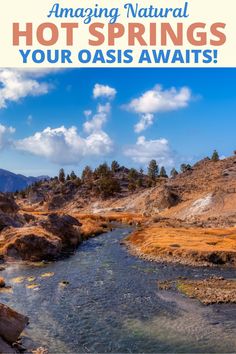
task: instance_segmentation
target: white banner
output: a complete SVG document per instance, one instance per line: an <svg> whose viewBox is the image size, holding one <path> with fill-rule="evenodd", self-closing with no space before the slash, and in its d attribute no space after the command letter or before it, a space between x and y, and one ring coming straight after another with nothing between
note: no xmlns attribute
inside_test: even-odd
<svg viewBox="0 0 236 354"><path fill-rule="evenodd" d="M0 15L0 42L1 50L0 67L24 67L28 68L49 67L236 67L236 0L219 1L211 0L160 0L156 1L146 0L111 0L92 0L86 1L76 0L7 0L2 5Z"/></svg>

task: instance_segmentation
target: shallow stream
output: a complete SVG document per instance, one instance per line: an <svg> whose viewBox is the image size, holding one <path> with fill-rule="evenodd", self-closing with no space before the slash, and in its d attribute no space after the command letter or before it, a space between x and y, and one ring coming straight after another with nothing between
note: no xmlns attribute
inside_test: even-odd
<svg viewBox="0 0 236 354"><path fill-rule="evenodd" d="M131 256L120 242L131 230L126 228L121 228L87 241L81 245L75 255L63 260L41 266L33 266L22 264L11 264L1 274L12 287L12 292L0 294L1 302L5 303L22 313L28 315L30 319L30 325L24 333L23 343L30 348L39 346L48 348L50 353L77 353L96 352L103 353L107 352L124 353L161 353L165 352L186 353L231 353L236 352L236 305L217 305L205 307L196 300L190 299L174 291L168 292L158 290L157 280L175 279L180 276L185 276L191 278L200 278L219 274L229 278L235 276L234 271L205 268L193 268L182 266L159 264L148 262Z"/></svg>

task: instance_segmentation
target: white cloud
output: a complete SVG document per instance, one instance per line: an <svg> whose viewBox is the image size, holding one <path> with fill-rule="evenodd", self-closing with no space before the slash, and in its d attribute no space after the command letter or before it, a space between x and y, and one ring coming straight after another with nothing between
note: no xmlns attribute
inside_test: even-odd
<svg viewBox="0 0 236 354"><path fill-rule="evenodd" d="M93 156L104 156L111 153L113 149L113 143L110 137L103 130L103 126L106 122L111 109L111 105L108 101L106 104L98 104L96 113L93 116L91 110L84 111L84 114L87 120L83 125L83 129L87 136L85 137L79 134L75 126L68 128L64 126L57 128L53 128L49 127L40 132L36 132L33 136L30 136L21 140L15 141L14 145L17 150L25 151L37 156L41 156L46 158L52 162L65 165L75 164L79 163L82 158ZM111 88L106 86L104 91L102 91L104 87L100 86L96 88L100 91L94 94L98 97L102 95L110 98L114 93Z"/></svg>
<svg viewBox="0 0 236 354"><path fill-rule="evenodd" d="M132 100L125 108L130 111L141 115L140 121L135 125L135 132L140 132L144 130L153 123L153 117L151 117L151 114L163 113L164 112L173 111L187 107L192 97L191 90L187 87L183 87L179 89L179 90L173 87L169 89L165 90L159 85L156 85L152 90L148 90L139 97Z"/></svg>
<svg viewBox="0 0 236 354"><path fill-rule="evenodd" d="M154 115L150 113L147 113L142 115L140 121L135 125L134 129L136 133L139 133L146 129L153 124L154 116Z"/></svg>
<svg viewBox="0 0 236 354"><path fill-rule="evenodd" d="M112 99L116 96L117 90L107 85L105 85L95 84L93 91L93 97L96 99L100 97L103 97L108 99Z"/></svg>
<svg viewBox="0 0 236 354"><path fill-rule="evenodd" d="M159 165L163 165L167 167L174 165L173 153L170 147L168 140L163 138L155 140L146 140L145 136L141 136L137 139L137 143L127 148L124 152L125 155L131 158L134 162L146 164L152 159L156 159Z"/></svg>
<svg viewBox="0 0 236 354"><path fill-rule="evenodd" d="M99 104L97 108L97 112L91 119L91 120L85 122L83 126L85 132L88 133L96 132L101 131L103 126L106 122L111 109L110 103L106 103L105 105L101 105Z"/></svg>
<svg viewBox="0 0 236 354"><path fill-rule="evenodd" d="M0 124L0 150L3 150L4 148L12 143L11 140L11 135L15 133L15 128L11 127L3 126L5 125Z"/></svg>
<svg viewBox="0 0 236 354"><path fill-rule="evenodd" d="M111 153L113 149L113 143L109 136L104 132L100 131L96 133L93 133L86 138L85 140L86 148L85 155L88 156L103 156L107 155Z"/></svg>
<svg viewBox="0 0 236 354"><path fill-rule="evenodd" d="M77 132L77 128L73 126L69 128L63 126L54 129L49 127L44 130L24 139L16 141L15 144L16 149L27 152L37 156L41 156L46 158L53 163L64 164L78 164L82 158L86 156L101 156L110 153L113 145L111 140L107 134L101 131L96 133L94 133L85 138L81 137Z"/></svg>
<svg viewBox="0 0 236 354"><path fill-rule="evenodd" d="M0 109L6 108L9 102L17 102L22 99L28 96L36 96L43 95L48 93L52 86L45 82L43 82L39 79L48 74L49 74L50 70L24 70L12 69L14 70L6 69L0 69Z"/></svg>

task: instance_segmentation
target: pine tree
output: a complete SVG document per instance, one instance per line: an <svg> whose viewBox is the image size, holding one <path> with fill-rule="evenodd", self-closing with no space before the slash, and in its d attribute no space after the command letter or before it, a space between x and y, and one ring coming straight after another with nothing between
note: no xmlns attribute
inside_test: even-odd
<svg viewBox="0 0 236 354"><path fill-rule="evenodd" d="M139 188L143 187L143 181L142 177L139 177L137 181L137 185Z"/></svg>
<svg viewBox="0 0 236 354"><path fill-rule="evenodd" d="M96 188L97 194L101 196L103 198L107 198L112 196L120 192L120 185L118 180L110 175L102 175L98 180L96 184Z"/></svg>
<svg viewBox="0 0 236 354"><path fill-rule="evenodd" d="M78 177L74 180L74 184L78 187L80 187L82 184L82 182L80 178Z"/></svg>
<svg viewBox="0 0 236 354"><path fill-rule="evenodd" d="M180 168L181 172L183 172L190 171L192 168L190 164L181 164Z"/></svg>
<svg viewBox="0 0 236 354"><path fill-rule="evenodd" d="M178 173L176 169L174 168L173 168L170 173L171 177L174 178L178 175Z"/></svg>
<svg viewBox="0 0 236 354"><path fill-rule="evenodd" d="M215 162L219 161L219 155L217 151L215 149L212 155L211 160Z"/></svg>
<svg viewBox="0 0 236 354"><path fill-rule="evenodd" d="M99 178L105 176L109 176L111 173L111 171L107 163L102 163L104 164L99 165L95 170L94 172L96 176L97 177Z"/></svg>
<svg viewBox="0 0 236 354"><path fill-rule="evenodd" d="M135 181L138 177L138 173L136 169L132 168L129 170L128 177L128 179L131 181Z"/></svg>
<svg viewBox="0 0 236 354"><path fill-rule="evenodd" d="M154 159L150 161L148 168L148 175L152 180L156 180L156 179L158 176L159 169L157 164L156 159L155 161Z"/></svg>
<svg viewBox="0 0 236 354"><path fill-rule="evenodd" d="M144 172L143 168L139 168L141 169L139 171L141 176L143 176Z"/></svg>
<svg viewBox="0 0 236 354"><path fill-rule="evenodd" d="M86 182L91 180L93 176L93 172L91 168L88 166L86 166L82 172L82 174L81 178L83 183L87 183Z"/></svg>
<svg viewBox="0 0 236 354"><path fill-rule="evenodd" d="M130 182L129 182L128 186L128 190L133 192L134 191L136 190L136 184L132 181Z"/></svg>
<svg viewBox="0 0 236 354"><path fill-rule="evenodd" d="M60 182L63 183L65 182L65 173L63 168L61 168L59 172L59 176L58 177Z"/></svg>
<svg viewBox="0 0 236 354"><path fill-rule="evenodd" d="M115 161L112 161L111 165L111 169L113 173L117 172L119 170L120 166L118 162L114 160Z"/></svg>
<svg viewBox="0 0 236 354"><path fill-rule="evenodd" d="M168 176L164 167L163 165L160 170L160 177L167 178L168 178Z"/></svg>
<svg viewBox="0 0 236 354"><path fill-rule="evenodd" d="M76 180L77 177L74 171L72 171L70 175L70 179L72 180Z"/></svg>

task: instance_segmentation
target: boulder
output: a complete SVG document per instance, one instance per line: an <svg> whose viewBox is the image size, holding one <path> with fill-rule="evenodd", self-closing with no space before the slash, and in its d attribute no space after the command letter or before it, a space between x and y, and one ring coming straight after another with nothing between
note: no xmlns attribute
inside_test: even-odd
<svg viewBox="0 0 236 354"><path fill-rule="evenodd" d="M0 193L0 211L2 211L4 213L13 214L18 212L19 208L17 204L16 203L13 198L11 198L6 195L2 193Z"/></svg>
<svg viewBox="0 0 236 354"><path fill-rule="evenodd" d="M11 226L15 227L19 227L23 225L24 221L20 216L16 214L14 215L10 215L6 213L3 213L0 209L0 231L1 231L7 227Z"/></svg>
<svg viewBox="0 0 236 354"><path fill-rule="evenodd" d="M0 304L0 337L7 342L11 344L16 341L29 322L29 318L25 316L18 313L4 304Z"/></svg>
<svg viewBox="0 0 236 354"><path fill-rule="evenodd" d="M168 186L164 186L160 188L159 194L155 202L155 207L157 207L159 211L175 206L181 202L181 199L179 195L175 190Z"/></svg>
<svg viewBox="0 0 236 354"><path fill-rule="evenodd" d="M4 248L3 252L5 256L16 259L20 259L24 260L33 261L49 260L54 259L59 255L62 249L62 243L60 238L56 237L43 229L39 227L35 226L28 226L30 227L14 228L10 228L3 231L2 236L8 240Z"/></svg>
<svg viewBox="0 0 236 354"><path fill-rule="evenodd" d="M2 252L5 257L7 257L31 261L53 260L59 257L62 253L75 250L78 245L82 242L82 236L80 230L81 223L76 219L68 215L61 216L57 214L51 214L45 219L33 222L30 224L18 228L10 227L2 231L1 236L4 246Z"/></svg>
<svg viewBox="0 0 236 354"><path fill-rule="evenodd" d="M55 195L55 197L54 195L48 204L48 209L51 210L59 209L66 203L66 199L62 196L64 195Z"/></svg>
<svg viewBox="0 0 236 354"><path fill-rule="evenodd" d="M69 215L62 215L62 216L55 213L53 213L48 216L47 220L43 221L40 222L40 225L46 230L52 234L55 235L60 238L62 242L62 246L64 250L70 249L74 249L82 242L82 238L80 230L80 226L82 226L82 225L78 220L73 217Z"/></svg>
<svg viewBox="0 0 236 354"><path fill-rule="evenodd" d="M0 337L0 354L17 354L16 350L13 348Z"/></svg>

